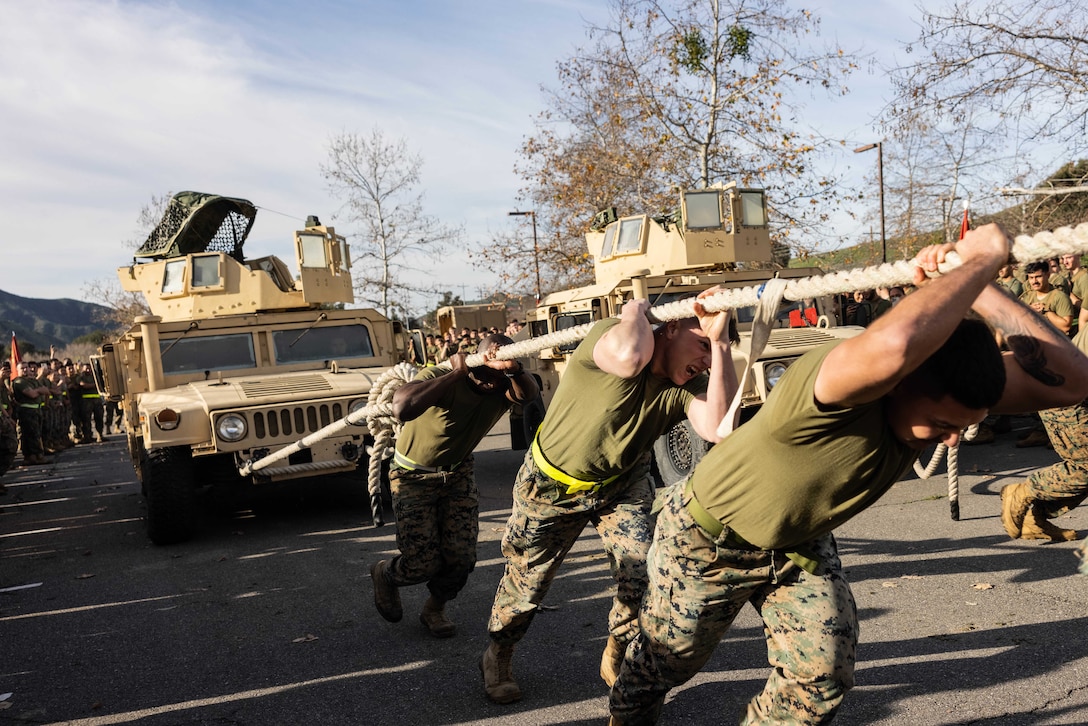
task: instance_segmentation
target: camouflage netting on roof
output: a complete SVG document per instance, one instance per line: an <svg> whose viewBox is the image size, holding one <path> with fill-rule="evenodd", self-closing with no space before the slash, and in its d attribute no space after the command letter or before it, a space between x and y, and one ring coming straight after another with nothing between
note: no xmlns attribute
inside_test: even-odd
<svg viewBox="0 0 1088 726"><path fill-rule="evenodd" d="M175 194L171 199L161 221L137 251L134 257L158 259L176 257L199 252L224 252L242 262L242 247L256 215L256 207L247 200L188 191Z"/></svg>

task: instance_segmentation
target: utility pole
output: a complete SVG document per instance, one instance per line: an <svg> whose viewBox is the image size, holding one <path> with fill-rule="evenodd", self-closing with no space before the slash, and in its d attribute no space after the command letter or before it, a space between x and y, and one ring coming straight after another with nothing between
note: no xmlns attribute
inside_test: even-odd
<svg viewBox="0 0 1088 726"><path fill-rule="evenodd" d="M513 211L508 213L508 216L529 216L532 221L533 245L533 255L536 283L536 305L540 304L542 297L539 263L539 251L535 210L528 211Z"/></svg>
<svg viewBox="0 0 1088 726"><path fill-rule="evenodd" d="M886 232L885 225L884 186L882 167L882 142L877 142L857 147L853 153L861 153L875 148L878 152L878 178L879 184L880 206L881 240L882 242L882 261L887 262Z"/></svg>

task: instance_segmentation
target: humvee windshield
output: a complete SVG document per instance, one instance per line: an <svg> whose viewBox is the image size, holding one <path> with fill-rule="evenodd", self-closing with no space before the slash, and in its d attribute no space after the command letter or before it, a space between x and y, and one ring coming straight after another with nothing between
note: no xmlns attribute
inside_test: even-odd
<svg viewBox="0 0 1088 726"><path fill-rule="evenodd" d="M364 324L306 329L300 328L272 331L275 360L276 364L293 364L375 356L369 330ZM257 368L253 333L241 333L169 340L160 340L163 370L165 375L207 371Z"/></svg>
<svg viewBox="0 0 1088 726"><path fill-rule="evenodd" d="M159 341L164 375L177 374L190 372L250 368L256 367L253 338L251 333L243 333Z"/></svg>
<svg viewBox="0 0 1088 726"><path fill-rule="evenodd" d="M362 324L342 326L301 329L279 330L272 333L275 361L280 364L321 361L360 357L372 357L374 353L368 328Z"/></svg>

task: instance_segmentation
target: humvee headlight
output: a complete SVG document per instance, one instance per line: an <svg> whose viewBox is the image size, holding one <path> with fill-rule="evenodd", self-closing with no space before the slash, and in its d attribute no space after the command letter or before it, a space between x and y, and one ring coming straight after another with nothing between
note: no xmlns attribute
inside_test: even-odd
<svg viewBox="0 0 1088 726"><path fill-rule="evenodd" d="M158 427L162 430L167 431L173 430L178 427L180 420L180 415L178 412L168 408L165 408L158 411L153 414L153 419Z"/></svg>
<svg viewBox="0 0 1088 726"><path fill-rule="evenodd" d="M235 442L244 438L247 432L247 425L245 420L242 416L235 414L229 414L219 418L216 425L217 436L221 439L228 442Z"/></svg>
<svg viewBox="0 0 1088 726"><path fill-rule="evenodd" d="M366 407L367 403L366 399L357 399L350 404L348 411L348 415L352 415ZM365 418L359 421L357 421L352 425L358 425L365 426L366 422Z"/></svg>
<svg viewBox="0 0 1088 726"><path fill-rule="evenodd" d="M780 361L775 361L767 365L764 369L765 378L768 392L776 385L788 367L788 362Z"/></svg>

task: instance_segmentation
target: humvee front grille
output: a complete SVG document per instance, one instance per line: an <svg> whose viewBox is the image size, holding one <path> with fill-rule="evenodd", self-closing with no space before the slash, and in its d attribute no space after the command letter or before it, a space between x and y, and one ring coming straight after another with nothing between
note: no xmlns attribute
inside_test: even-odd
<svg viewBox="0 0 1088 726"><path fill-rule="evenodd" d="M346 416L342 403L328 403L286 407L276 410L259 411L253 412L253 435L258 440L273 439L285 436L296 437L304 436L319 430Z"/></svg>
<svg viewBox="0 0 1088 726"><path fill-rule="evenodd" d="M271 395L281 396L286 394L301 393L319 393L333 390L331 385L323 376L297 376L279 378L263 381L247 381L239 383L239 387L246 398L256 398Z"/></svg>
<svg viewBox="0 0 1088 726"><path fill-rule="evenodd" d="M769 339L769 343L778 349L801 348L807 348L840 339L823 332L817 328L805 328L799 329L795 328L787 330L772 330Z"/></svg>

